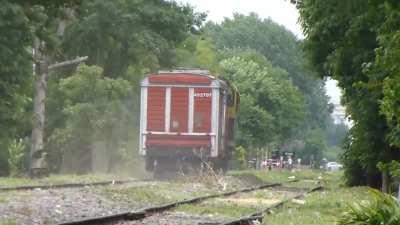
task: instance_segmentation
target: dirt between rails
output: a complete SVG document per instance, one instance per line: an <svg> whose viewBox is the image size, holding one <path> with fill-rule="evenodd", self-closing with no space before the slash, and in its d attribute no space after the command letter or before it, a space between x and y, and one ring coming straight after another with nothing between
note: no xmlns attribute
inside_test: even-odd
<svg viewBox="0 0 400 225"><path fill-rule="evenodd" d="M123 212L148 206L146 203L138 201L114 201L103 193L112 186L86 186L88 187L76 188L50 189L38 189L23 191L14 191L0 192L0 225L4 224L29 225L39 225L55 224L64 221L69 221L74 218L86 218L96 216L103 216ZM149 182L137 182L118 185L121 188L131 188L144 186L148 185L157 184L157 182Z"/></svg>

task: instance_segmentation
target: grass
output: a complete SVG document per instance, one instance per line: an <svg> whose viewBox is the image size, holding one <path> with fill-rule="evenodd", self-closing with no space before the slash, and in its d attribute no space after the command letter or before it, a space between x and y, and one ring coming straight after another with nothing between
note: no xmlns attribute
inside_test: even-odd
<svg viewBox="0 0 400 225"><path fill-rule="evenodd" d="M265 217L264 224L273 225L331 225L335 225L338 216L342 214L348 204L368 199L367 188L361 187L357 187L353 188L340 188L323 192L316 192L311 194L305 199L304 204L292 203L294 202L285 205L281 208L277 210L272 214Z"/></svg>
<svg viewBox="0 0 400 225"><path fill-rule="evenodd" d="M210 215L220 217L227 219L233 219L249 215L254 212L259 211L275 203L283 200L289 197L287 193L271 190L265 189L248 193L244 193L237 195L225 197L224 198L212 199L196 204L184 205L180 206L175 210L178 211L183 212L191 214L204 215ZM290 195L294 195L292 192Z"/></svg>
<svg viewBox="0 0 400 225"><path fill-rule="evenodd" d="M3 203L7 203L8 202L5 197L0 196L0 204Z"/></svg>
<svg viewBox="0 0 400 225"><path fill-rule="evenodd" d="M19 223L18 223L14 220L6 220L4 221L0 220L0 225L19 225Z"/></svg>
<svg viewBox="0 0 400 225"><path fill-rule="evenodd" d="M175 211L185 212L185 213L201 215L205 215L220 216L229 218L233 219L234 218L238 218L251 213L255 211L256 208L252 207L242 206L229 203L225 204L221 203L217 203L215 202L214 204L210 203L206 204L202 203L198 204L193 204L189 205L189 204L178 206Z"/></svg>
<svg viewBox="0 0 400 225"><path fill-rule="evenodd" d="M215 194L217 190L208 189L203 186L197 186L192 184L184 183L156 183L150 185L134 187L129 187L131 188L112 186L106 187L102 190L100 194L111 200L116 201L122 200L124 201L139 202L148 204L152 205L161 204L192 198L198 196L202 196L210 194Z"/></svg>
<svg viewBox="0 0 400 225"><path fill-rule="evenodd" d="M326 172L307 170L305 171L291 172L287 171L277 175L275 171L266 173L262 172L257 172L255 175L270 182L284 182L290 175L302 180L300 182L284 184L286 186L290 186L308 188L318 185L322 185L325 187L325 191L312 193L305 198L303 202L291 202L282 206L281 208L274 210L272 214L265 217L263 224L274 225L333 225L336 223L338 216L342 214L348 205L354 202L358 202L369 199L367 193L368 188L364 187L355 187L351 188L342 186L342 172Z"/></svg>
<svg viewBox="0 0 400 225"><path fill-rule="evenodd" d="M232 171L227 174L242 179L249 179L249 177L251 177L256 181L264 183L285 182L290 181L289 177L293 177L293 176L297 179L315 179L319 176L319 172L313 171L315 170L310 170L294 171L294 172L286 170L278 171L276 170L272 171L262 170L264 171L250 170L247 170L243 171Z"/></svg>
<svg viewBox="0 0 400 225"><path fill-rule="evenodd" d="M116 179L123 179L123 178L108 174L91 174L87 175L51 175L48 177L40 179L17 178L7 177L0 177L0 187L9 187L27 185L46 185L59 184L72 183L91 182L95 182L106 181Z"/></svg>
<svg viewBox="0 0 400 225"><path fill-rule="evenodd" d="M121 200L125 200L137 202L144 202L154 204L159 204L167 202L169 198L165 195L161 195L157 190L159 186L144 186L142 187L136 187L121 189L115 188L113 187L105 188L102 194L103 195L108 198L112 200L118 201Z"/></svg>
<svg viewBox="0 0 400 225"><path fill-rule="evenodd" d="M320 192L316 192L309 195L302 201L292 201L273 211L271 215L266 216L263 224L274 225L333 225L336 223L338 216L342 214L348 205L354 202L369 200L368 188L364 187L355 187L351 188L342 186L342 172L326 172L309 170L292 172L288 171L234 171L229 173L231 176L258 184L263 183L288 182L290 176L295 176L301 182L289 183L283 185L288 186L310 188L320 185L324 185L326 191ZM254 205L242 204L234 204L230 202L211 200L197 204L180 206L175 210L193 214L210 214L216 216L221 216L227 219L231 219L246 216L268 206L255 201ZM246 194L239 197L242 198L260 199L261 203L263 199L274 199L280 201L291 197L282 193L275 193L272 191L264 190Z"/></svg>

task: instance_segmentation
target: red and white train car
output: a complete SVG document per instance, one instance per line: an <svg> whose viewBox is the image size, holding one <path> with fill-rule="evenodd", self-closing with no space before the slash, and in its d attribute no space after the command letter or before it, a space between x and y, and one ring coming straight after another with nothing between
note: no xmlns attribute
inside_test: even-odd
<svg viewBox="0 0 400 225"><path fill-rule="evenodd" d="M238 105L239 96L236 90L225 81L216 78L203 70L173 70L171 71L162 71L146 76L141 83L140 150L140 154L146 157L146 169L151 170L155 169L160 171L176 169L189 163L193 165L199 165L202 159L212 163L217 168L226 169L228 161L231 157L234 147L233 133L235 117Z"/></svg>

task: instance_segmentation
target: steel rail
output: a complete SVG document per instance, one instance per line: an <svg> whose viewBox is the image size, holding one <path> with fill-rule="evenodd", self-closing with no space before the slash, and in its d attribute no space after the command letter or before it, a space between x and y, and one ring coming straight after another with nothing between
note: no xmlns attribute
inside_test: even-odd
<svg viewBox="0 0 400 225"><path fill-rule="evenodd" d="M117 184L117 185L135 182L139 182L144 181L142 182L151 181L153 180L145 180L147 179L141 180L137 180L131 179L129 180L113 180L94 182L73 183L57 184L51 184L45 185L47 184L39 185L28 185L18 186L4 187L0 187L0 192L5 191L15 191L28 190L41 189L43 190L52 189L72 188L76 188L90 186L101 186L112 185Z"/></svg>
<svg viewBox="0 0 400 225"><path fill-rule="evenodd" d="M136 211L128 212L106 216L100 217L95 217L82 220L75 220L77 221L59 223L58 225L82 225L101 224L120 221L129 220L139 220L150 216L154 214L161 213L170 209L175 208L181 205L188 204L196 203L210 199L214 198L223 197L234 195L239 193L243 193L250 192L263 189L281 186L283 185L280 183L275 183L271 184L267 184L259 186L248 188L217 194L208 195L184 200L157 206L150 207L146 208Z"/></svg>
<svg viewBox="0 0 400 225"><path fill-rule="evenodd" d="M302 193L291 198L281 201L270 206L262 210L252 214L248 216L242 217L238 219L233 220L221 223L214 223L211 225L250 225L254 224L254 221L262 222L262 221L266 214L271 214L272 210L278 208L291 201L295 199L298 199L303 198L307 195L313 192L322 190L325 188L322 186L318 186L311 189L304 193Z"/></svg>

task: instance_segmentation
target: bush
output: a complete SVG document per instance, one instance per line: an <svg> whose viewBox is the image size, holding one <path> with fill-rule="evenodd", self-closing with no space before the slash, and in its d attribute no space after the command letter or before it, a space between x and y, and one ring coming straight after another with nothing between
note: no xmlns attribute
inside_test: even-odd
<svg viewBox="0 0 400 225"><path fill-rule="evenodd" d="M395 198L389 195L380 192L376 190L371 190L372 200L367 202L363 202L349 206L347 210L339 219L337 225L353 225L355 224L360 225L396 225L400 224L400 205Z"/></svg>
<svg viewBox="0 0 400 225"><path fill-rule="evenodd" d="M236 163L238 167L238 168L242 170L247 168L247 164L246 149L241 146L237 146L239 147L236 147L235 157Z"/></svg>
<svg viewBox="0 0 400 225"><path fill-rule="evenodd" d="M15 139L9 144L8 149L9 156L8 161L10 172L11 175L14 176L21 172L23 165L23 161L25 149L26 148L25 144L22 139L16 140Z"/></svg>

